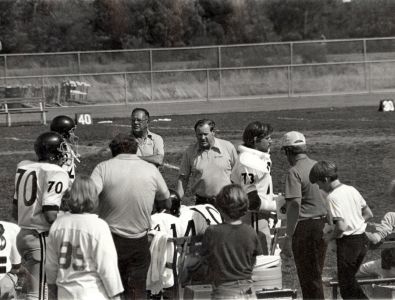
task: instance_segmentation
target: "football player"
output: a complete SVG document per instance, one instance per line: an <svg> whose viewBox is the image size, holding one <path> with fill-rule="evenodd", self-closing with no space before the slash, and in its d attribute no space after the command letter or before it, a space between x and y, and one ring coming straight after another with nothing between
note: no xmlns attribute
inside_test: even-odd
<svg viewBox="0 0 395 300"><path fill-rule="evenodd" d="M271 173L271 160L270 156L271 136L273 129L271 125L256 121L248 124L243 133L243 145L240 145L238 149L240 153L237 161L232 171L231 178L232 182L241 185L248 195L249 201L249 210L261 213L259 217L258 228L254 228L260 231L265 235L265 239L261 241L265 256L269 254L271 243L271 239L269 223L270 212L276 212L276 202L274 199ZM251 223L256 223L250 219L257 217L255 213L249 212L243 219L244 222Z"/></svg>
<svg viewBox="0 0 395 300"><path fill-rule="evenodd" d="M13 223L2 221L0 221L0 299L16 299L16 294L15 287L18 279L17 275L19 271L21 263L21 258L16 246L16 239L18 234L20 230L19 226Z"/></svg>
<svg viewBox="0 0 395 300"><path fill-rule="evenodd" d="M60 207L63 194L68 190L70 178L67 172L60 166L64 164L65 158L65 154L62 150L64 141L60 134L53 132L45 132L37 138L34 145L34 149L39 162L25 160L20 162L17 166L15 181L15 190L13 204L13 217L18 220L18 225L22 228L17 237L17 247L24 260L27 273L26 282L26 299L44 299L45 295L45 274L44 269L46 245L46 239L50 227L56 218Z"/></svg>
<svg viewBox="0 0 395 300"><path fill-rule="evenodd" d="M75 170L76 168L75 161L80 162L79 158L80 156L78 153L78 138L75 134L76 127L77 127L73 119L64 115L60 115L56 117L51 121L50 130L58 133L64 138L65 143L61 145L65 148L63 150L67 155L67 159L62 166L68 173L72 183L75 178Z"/></svg>
<svg viewBox="0 0 395 300"><path fill-rule="evenodd" d="M212 204L202 204L191 206L180 205L181 199L178 193L174 189L169 189L172 205L169 211L162 212L151 215L153 229L166 232L170 237L178 237L193 236L203 234L208 226L222 223L222 218L218 210Z"/></svg>

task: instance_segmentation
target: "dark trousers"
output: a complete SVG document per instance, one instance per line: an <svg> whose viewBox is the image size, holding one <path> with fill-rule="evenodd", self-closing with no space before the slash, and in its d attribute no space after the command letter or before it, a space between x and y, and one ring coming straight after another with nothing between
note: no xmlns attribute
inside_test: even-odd
<svg viewBox="0 0 395 300"><path fill-rule="evenodd" d="M343 299L368 299L361 288L356 279L355 276L368 250L368 240L365 234L360 234L358 235L345 236L337 240L337 264L340 292Z"/></svg>
<svg viewBox="0 0 395 300"><path fill-rule="evenodd" d="M113 233L112 234L118 257L118 266L122 282L125 290L124 293L124 299L147 299L146 288L146 280L151 258L149 247L148 238L146 234L144 237L134 239L122 237Z"/></svg>
<svg viewBox="0 0 395 300"><path fill-rule="evenodd" d="M309 219L305 220L299 221L296 227L292 240L292 249L298 276L302 291L303 299L324 299L324 294L322 280L322 272L324 264L326 251L326 244L322 238L325 219Z"/></svg>

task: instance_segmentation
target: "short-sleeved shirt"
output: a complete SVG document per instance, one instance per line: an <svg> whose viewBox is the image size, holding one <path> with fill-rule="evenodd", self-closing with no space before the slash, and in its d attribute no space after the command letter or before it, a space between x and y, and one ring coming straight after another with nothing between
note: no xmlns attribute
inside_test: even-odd
<svg viewBox="0 0 395 300"><path fill-rule="evenodd" d="M191 144L184 153L181 163L179 174L182 176L189 177L191 182L191 189L193 194L196 194L202 197L212 197L218 194L222 187L231 183L230 177L232 169L237 159L237 153L235 148L231 142L216 138L215 139L215 143L211 148L203 150L199 149L198 143Z"/></svg>
<svg viewBox="0 0 395 300"><path fill-rule="evenodd" d="M272 178L270 173L271 171L271 163L270 154L243 146L239 146L239 157L232 171L231 177L231 181L242 186L247 194L251 192L256 191L262 203L261 206L273 211L276 209L276 203L273 199L273 191Z"/></svg>
<svg viewBox="0 0 395 300"><path fill-rule="evenodd" d="M202 255L207 261L209 268L210 279L215 286L217 286L225 282L240 280L246 280L251 279L254 265L256 261L256 256L263 254L261 245L256 232L252 227L246 224L233 225L226 223L208 227L203 236L202 247Z"/></svg>
<svg viewBox="0 0 395 300"><path fill-rule="evenodd" d="M18 206L18 224L21 228L28 229L34 229L41 233L49 230L50 225L46 220L43 212L51 210L59 210L64 193L69 189L69 176L67 172L59 166L54 164L41 162L23 161L18 164L15 180L15 189L14 200Z"/></svg>
<svg viewBox="0 0 395 300"><path fill-rule="evenodd" d="M321 193L317 184L312 184L309 179L309 174L316 161L311 159L305 154L299 154L296 158L296 164L289 169L286 177L285 188L285 199L297 198L301 198L301 205L299 215L299 219L305 219L327 215L327 211L322 193Z"/></svg>
<svg viewBox="0 0 395 300"><path fill-rule="evenodd" d="M367 225L362 215L362 210L367 206L366 202L360 193L353 187L345 184L342 184L338 186L328 194L327 198L329 205L329 209L333 220L343 220L346 225L346 229L343 233L344 236L360 234L364 233Z"/></svg>
<svg viewBox="0 0 395 300"><path fill-rule="evenodd" d="M164 144L163 140L161 136L152 132L148 131L147 136L143 139L142 139L135 137L138 142L138 148L137 155L140 156L162 155L164 155Z"/></svg>
<svg viewBox="0 0 395 300"><path fill-rule="evenodd" d="M21 263L21 257L17 249L16 243L16 239L18 234L20 230L19 226L13 223L2 221L0 223L4 228L4 232L0 240L0 256L2 259L0 262L0 281L11 269L13 264L17 265Z"/></svg>
<svg viewBox="0 0 395 300"><path fill-rule="evenodd" d="M100 194L98 211L99 217L103 218L109 225L112 232L120 236L127 238L138 238L144 236L151 227L151 215L153 208L155 199L160 200L166 200L170 195L168 188L161 174L154 165L143 160L136 155L132 154L120 154L113 158L98 164L93 171L91 177L95 183Z"/></svg>
<svg viewBox="0 0 395 300"><path fill-rule="evenodd" d="M51 227L47 241L46 273L47 283L58 285L58 293L59 299L107 299L121 293L123 289L121 280L117 264L118 260L117 254L110 230L106 222L94 214L74 214L66 213L62 216L57 218Z"/></svg>

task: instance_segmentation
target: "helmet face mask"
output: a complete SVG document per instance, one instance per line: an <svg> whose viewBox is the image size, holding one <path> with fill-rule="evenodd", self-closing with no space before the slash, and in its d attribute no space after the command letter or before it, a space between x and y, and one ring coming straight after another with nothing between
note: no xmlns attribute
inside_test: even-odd
<svg viewBox="0 0 395 300"><path fill-rule="evenodd" d="M34 147L35 152L39 161L47 162L56 164L61 165L64 163L65 155L62 149L62 143L64 143L63 139L61 135L55 132L45 132L38 137L35 142Z"/></svg>

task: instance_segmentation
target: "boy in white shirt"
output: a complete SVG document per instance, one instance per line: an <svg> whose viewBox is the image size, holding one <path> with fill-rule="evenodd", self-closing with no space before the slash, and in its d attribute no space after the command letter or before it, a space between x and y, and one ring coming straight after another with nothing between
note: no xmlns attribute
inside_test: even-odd
<svg viewBox="0 0 395 300"><path fill-rule="evenodd" d="M356 279L355 276L368 250L368 240L365 234L366 223L373 215L369 207L364 199L361 195L354 187L343 184L338 180L337 167L335 163L327 161L320 161L315 164L311 170L309 176L311 183L317 183L320 189L328 193L327 197L330 213L332 217L334 225L334 230L324 234L324 241L329 242L336 239L337 251L337 264L340 292L343 299L368 299Z"/></svg>

